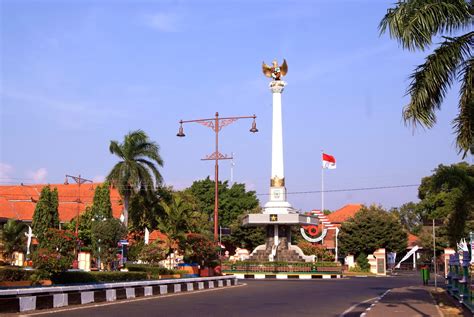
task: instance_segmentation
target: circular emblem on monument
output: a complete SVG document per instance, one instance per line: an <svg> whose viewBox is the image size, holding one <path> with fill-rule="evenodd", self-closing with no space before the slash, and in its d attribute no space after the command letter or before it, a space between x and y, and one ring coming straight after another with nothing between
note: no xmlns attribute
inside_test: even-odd
<svg viewBox="0 0 474 317"><path fill-rule="evenodd" d="M315 225L305 225L300 228L300 232L305 240L313 243L322 241L327 234L328 228L324 225L330 223L327 218L328 217L318 210L315 210L310 213L317 216L320 222L319 226Z"/></svg>

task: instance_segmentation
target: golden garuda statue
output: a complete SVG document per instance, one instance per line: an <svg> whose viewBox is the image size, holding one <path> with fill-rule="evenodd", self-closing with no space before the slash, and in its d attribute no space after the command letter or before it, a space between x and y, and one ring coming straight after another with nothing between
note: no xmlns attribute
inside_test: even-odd
<svg viewBox="0 0 474 317"><path fill-rule="evenodd" d="M282 65L278 67L278 63L275 59L272 63L272 66L267 65L264 61L262 65L262 70L265 76L271 78L273 78L273 80L280 80L282 76L286 75L288 70L288 66L285 58Z"/></svg>

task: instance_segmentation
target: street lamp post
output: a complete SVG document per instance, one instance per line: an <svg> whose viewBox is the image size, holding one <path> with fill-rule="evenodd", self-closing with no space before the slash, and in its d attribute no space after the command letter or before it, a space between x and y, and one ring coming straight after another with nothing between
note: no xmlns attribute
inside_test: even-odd
<svg viewBox="0 0 474 317"><path fill-rule="evenodd" d="M78 194L77 203L78 203L77 207L76 222L75 230L76 238L78 235L79 220L80 208L80 202L81 204L80 195L80 190L81 184L88 182L93 183L93 181L81 177L81 175L77 176L66 175L65 182L64 184L66 185L70 184L68 182L68 178L70 178L74 180L78 185Z"/></svg>
<svg viewBox="0 0 474 317"><path fill-rule="evenodd" d="M252 127L249 131L253 133L258 132L255 121L256 117L255 115L251 116L225 117L220 118L217 111L214 118L191 120L179 120L180 125L179 130L177 134L178 137L183 137L185 136L183 128L183 123L198 123L207 127L211 128L215 133L215 152L211 154L206 156L203 160L215 160L215 194L214 217L214 240L218 242L218 206L219 208L218 199L218 186L219 170L218 161L233 158L219 152L218 147L219 133L222 128L240 119L253 119Z"/></svg>

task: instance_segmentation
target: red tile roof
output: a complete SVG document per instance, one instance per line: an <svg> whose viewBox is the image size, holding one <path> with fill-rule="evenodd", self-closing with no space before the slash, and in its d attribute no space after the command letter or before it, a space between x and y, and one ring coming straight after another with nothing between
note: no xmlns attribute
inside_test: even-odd
<svg viewBox="0 0 474 317"><path fill-rule="evenodd" d="M33 185L0 186L0 218L11 218L26 221L32 221L34 210L42 189L47 184L36 184ZM80 204L78 201L79 188L78 184L49 184L52 189L57 188L59 201L59 217L61 222L68 222L77 215L78 207L80 214L84 212L86 207L92 205L95 188L102 183L85 183L80 186ZM111 188L110 192L113 216L119 218L123 209L120 196L117 189Z"/></svg>
<svg viewBox="0 0 474 317"><path fill-rule="evenodd" d="M421 246L420 245L420 242L419 237L410 233L408 233L408 243L407 249L410 249L417 245Z"/></svg>
<svg viewBox="0 0 474 317"><path fill-rule="evenodd" d="M339 224L344 222L351 218L353 218L356 213L362 208L362 204L348 204L338 210L335 211L328 215L328 219L333 223L339 223Z"/></svg>

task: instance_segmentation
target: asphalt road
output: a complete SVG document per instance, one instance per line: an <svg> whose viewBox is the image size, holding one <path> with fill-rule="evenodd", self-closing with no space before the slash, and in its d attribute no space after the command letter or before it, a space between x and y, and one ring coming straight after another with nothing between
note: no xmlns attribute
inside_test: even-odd
<svg viewBox="0 0 474 317"><path fill-rule="evenodd" d="M376 297L391 288L421 284L418 276L397 276L395 277L354 277L341 279L323 280L246 280L240 282L248 285L236 287L164 297L158 297L114 303L99 306L77 307L70 310L37 314L37 316L75 316L80 317L109 316L120 317L143 316L147 317L156 316L226 316L269 316L273 317L282 316L340 316L344 312L348 312L343 316L359 316L370 304L369 300Z"/></svg>

